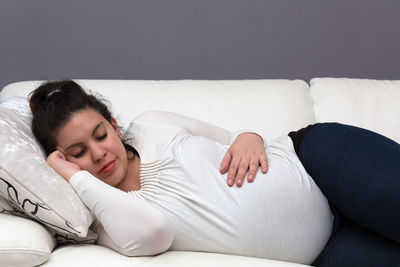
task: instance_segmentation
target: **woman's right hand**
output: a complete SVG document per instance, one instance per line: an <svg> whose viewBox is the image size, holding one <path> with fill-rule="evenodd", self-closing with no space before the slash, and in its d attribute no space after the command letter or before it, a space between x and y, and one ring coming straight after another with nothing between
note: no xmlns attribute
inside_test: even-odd
<svg viewBox="0 0 400 267"><path fill-rule="evenodd" d="M79 166L73 163L68 161L66 157L61 151L57 150L53 152L47 157L47 163L63 178L68 182L72 176L72 175L81 170Z"/></svg>

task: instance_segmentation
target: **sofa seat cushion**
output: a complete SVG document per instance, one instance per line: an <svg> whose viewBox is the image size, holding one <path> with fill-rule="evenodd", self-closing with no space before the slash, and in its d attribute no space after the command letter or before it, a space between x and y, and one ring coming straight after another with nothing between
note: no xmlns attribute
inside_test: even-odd
<svg viewBox="0 0 400 267"><path fill-rule="evenodd" d="M31 220L17 216L2 214L0 212L0 266L36 266L48 260L56 244L54 237L43 227L37 223Z"/></svg>
<svg viewBox="0 0 400 267"><path fill-rule="evenodd" d="M180 266L203 267L203 266L214 267L226 266L235 267L249 266L256 267L300 267L306 265L256 258L213 253L178 251L168 251L159 255L150 257L129 257L118 254L107 248L95 245L68 245L56 249L53 253L49 261L42 265L42 267L68 267L72 266L76 267L105 266L111 266L126 267L130 266L143 267L176 267Z"/></svg>

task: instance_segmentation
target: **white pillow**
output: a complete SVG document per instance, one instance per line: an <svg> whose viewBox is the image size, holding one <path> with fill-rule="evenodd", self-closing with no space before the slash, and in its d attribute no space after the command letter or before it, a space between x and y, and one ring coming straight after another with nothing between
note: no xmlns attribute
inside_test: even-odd
<svg viewBox="0 0 400 267"><path fill-rule="evenodd" d="M54 238L46 229L33 221L15 216L0 214L0 266L35 266L41 264L49 259L52 251L56 247L56 242Z"/></svg>
<svg viewBox="0 0 400 267"><path fill-rule="evenodd" d="M370 130L386 136L400 143L400 80L384 80L362 79L338 78L312 78L310 88L313 99L313 103L317 122L338 122L356 126Z"/></svg>
<svg viewBox="0 0 400 267"><path fill-rule="evenodd" d="M31 114L27 99L20 97L13 97L0 104L0 200L0 212L5 213L19 214L23 213L38 221L54 230L57 240L62 243L95 241L95 234L88 230L94 219L93 216L67 182L58 175L46 162L44 153L31 132Z"/></svg>

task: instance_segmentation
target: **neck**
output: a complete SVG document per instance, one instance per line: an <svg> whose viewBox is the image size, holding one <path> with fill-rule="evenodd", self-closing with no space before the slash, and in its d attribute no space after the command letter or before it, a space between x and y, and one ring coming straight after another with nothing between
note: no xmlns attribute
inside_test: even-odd
<svg viewBox="0 0 400 267"><path fill-rule="evenodd" d="M133 159L129 160L128 161L128 170L126 178L118 185L116 187L121 190L127 192L140 190L141 186L140 181L140 158L136 155Z"/></svg>

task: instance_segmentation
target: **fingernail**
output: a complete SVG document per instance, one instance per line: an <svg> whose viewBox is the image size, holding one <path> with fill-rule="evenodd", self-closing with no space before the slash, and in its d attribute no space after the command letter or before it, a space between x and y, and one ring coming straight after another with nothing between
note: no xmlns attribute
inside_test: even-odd
<svg viewBox="0 0 400 267"><path fill-rule="evenodd" d="M228 185L230 185L230 187L233 183L233 179L228 179Z"/></svg>
<svg viewBox="0 0 400 267"><path fill-rule="evenodd" d="M251 174L248 175L248 180L251 181L253 180L253 175Z"/></svg>

